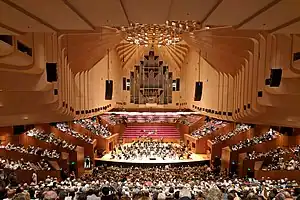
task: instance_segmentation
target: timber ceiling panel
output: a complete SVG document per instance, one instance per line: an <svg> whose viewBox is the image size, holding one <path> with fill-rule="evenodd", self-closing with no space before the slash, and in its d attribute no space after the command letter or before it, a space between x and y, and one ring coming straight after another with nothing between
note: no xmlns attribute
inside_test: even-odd
<svg viewBox="0 0 300 200"><path fill-rule="evenodd" d="M12 31L6 29L2 27L0 27L0 35L18 35L18 34Z"/></svg>
<svg viewBox="0 0 300 200"><path fill-rule="evenodd" d="M274 33L292 34L300 34L300 21L295 23L294 23L290 25L286 25L288 26L282 28L275 31Z"/></svg>
<svg viewBox="0 0 300 200"><path fill-rule="evenodd" d="M90 34L88 35L72 35L66 36L66 44L68 51L68 57L70 61L70 66L72 70L75 74L82 71L89 70L107 54L107 49L112 48L119 44L121 40L121 36L115 33L111 33L111 35Z"/></svg>
<svg viewBox="0 0 300 200"><path fill-rule="evenodd" d="M150 0L152 1L146 0L122 0L122 1L124 5L125 11L127 14L130 22L136 23L153 24L164 24L167 19L168 15L168 11L171 5L171 0Z"/></svg>
<svg viewBox="0 0 300 200"><path fill-rule="evenodd" d="M172 4L170 8L168 20L195 20L202 21L209 12L218 1L219 0L208 0L210 1L204 0L189 0L188 4L186 0L173 0Z"/></svg>
<svg viewBox="0 0 300 200"><path fill-rule="evenodd" d="M28 1L24 0L10 0L10 1L19 6L48 23L57 28L57 29L76 30L80 29L87 30L91 30L92 28L79 16L74 12L61 0L53 0L49 1L43 0L32 0Z"/></svg>
<svg viewBox="0 0 300 200"><path fill-rule="evenodd" d="M119 0L88 0L88 4L86 0L73 0L69 2L81 13L94 25L98 27L105 25L114 26L126 26L130 25L128 23L120 2Z"/></svg>
<svg viewBox="0 0 300 200"><path fill-rule="evenodd" d="M8 26L21 32L53 32L54 30L40 23L34 19L20 11L10 6L2 1L0 1L0 22Z"/></svg>
<svg viewBox="0 0 300 200"><path fill-rule="evenodd" d="M209 17L206 21L205 24L212 25L218 25L216 26L225 25L236 25L242 22L242 21L250 16L274 0L223 0L221 3Z"/></svg>
<svg viewBox="0 0 300 200"><path fill-rule="evenodd" d="M300 1L298 0L282 0L280 2L268 9L240 27L242 29L256 29L267 30L271 30L283 24L300 16Z"/></svg>

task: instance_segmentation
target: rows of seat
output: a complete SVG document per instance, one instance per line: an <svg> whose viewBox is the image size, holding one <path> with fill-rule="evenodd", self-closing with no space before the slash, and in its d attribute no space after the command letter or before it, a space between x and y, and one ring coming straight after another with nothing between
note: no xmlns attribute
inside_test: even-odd
<svg viewBox="0 0 300 200"><path fill-rule="evenodd" d="M134 138L144 136L150 136L154 138L168 137L169 138L180 138L180 136L179 132L176 128L175 126L166 126L168 125L163 126L153 125L155 126L136 125L129 125L128 128L127 126L123 135L123 138Z"/></svg>

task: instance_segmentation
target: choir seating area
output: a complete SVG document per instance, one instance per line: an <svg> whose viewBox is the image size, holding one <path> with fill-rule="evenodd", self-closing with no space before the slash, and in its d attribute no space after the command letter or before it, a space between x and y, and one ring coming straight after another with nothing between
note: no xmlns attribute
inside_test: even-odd
<svg viewBox="0 0 300 200"><path fill-rule="evenodd" d="M125 130L125 131L122 136L124 141L131 141L139 137L146 137L148 136L152 138L159 139L164 139L170 141L177 141L177 143L180 139L180 134L177 128L173 125L161 125L157 124L155 125L128 125Z"/></svg>

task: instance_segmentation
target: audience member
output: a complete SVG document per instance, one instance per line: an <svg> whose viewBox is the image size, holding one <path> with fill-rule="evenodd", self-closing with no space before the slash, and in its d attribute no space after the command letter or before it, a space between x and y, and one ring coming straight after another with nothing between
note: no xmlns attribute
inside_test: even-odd
<svg viewBox="0 0 300 200"><path fill-rule="evenodd" d="M93 119L83 119L75 121L74 122L75 124L79 124L83 127L92 132L93 134L100 135L106 138L107 137L111 136L112 134L108 129L108 125L104 126L97 122L95 118L91 118Z"/></svg>
<svg viewBox="0 0 300 200"><path fill-rule="evenodd" d="M89 137L85 135L82 135L77 132L69 127L67 124L63 123L57 123L56 126L59 130L72 136L78 139L80 139L88 143L92 144L93 142L93 140Z"/></svg>
<svg viewBox="0 0 300 200"><path fill-rule="evenodd" d="M242 124L238 124L234 130L226 134L217 136L212 140L212 144L216 144L222 142L226 140L228 140L234 136L238 134L246 131L250 129L251 127L248 125Z"/></svg>
<svg viewBox="0 0 300 200"><path fill-rule="evenodd" d="M61 158L60 157L60 153L55 150L43 149L39 147L31 146L26 147L22 145L16 145L8 143L8 144L4 146L0 146L0 148L3 148L9 151L16 151L20 153L30 154L37 155L44 157L52 158L57 159Z"/></svg>
<svg viewBox="0 0 300 200"><path fill-rule="evenodd" d="M4 169L17 170L50 170L52 169L50 166L44 159L39 162L34 163L29 161L25 161L22 159L21 159L17 161L9 160L11 159L0 158L0 168Z"/></svg>
<svg viewBox="0 0 300 200"><path fill-rule="evenodd" d="M32 199L102 199L183 199L214 199L218 200L225 199L277 199L290 199L299 196L299 190L297 182L284 179L282 180L267 180L259 181L252 179L230 178L216 174L206 166L171 166L167 165L147 168L135 167L123 167L109 166L111 167L104 166L95 168L92 174L87 174L78 179L67 179L62 181L49 177L44 181L41 181L37 184L25 184L19 185L15 188L4 184L3 187L8 189L0 192L4 198L9 196L15 198L28 196Z"/></svg>
<svg viewBox="0 0 300 200"><path fill-rule="evenodd" d="M219 129L221 127L222 127L226 126L226 122L221 121L217 120L211 120L207 122L202 126L198 129L192 132L191 135L195 137L200 138L210 134L215 131Z"/></svg>
<svg viewBox="0 0 300 200"><path fill-rule="evenodd" d="M45 133L45 131L40 129L35 128L26 132L27 135L31 137L33 137L39 140L56 145L61 147L64 148L71 150L71 151L75 149L76 147L76 145L69 144L68 142L57 137L52 133L48 134Z"/></svg>
<svg viewBox="0 0 300 200"><path fill-rule="evenodd" d="M260 136L252 137L251 139L247 139L243 141L239 142L239 143L232 146L231 145L231 150L234 151L236 151L240 149L252 146L256 144L257 144L272 140L277 138L279 134L280 133L273 130L271 128L268 132Z"/></svg>

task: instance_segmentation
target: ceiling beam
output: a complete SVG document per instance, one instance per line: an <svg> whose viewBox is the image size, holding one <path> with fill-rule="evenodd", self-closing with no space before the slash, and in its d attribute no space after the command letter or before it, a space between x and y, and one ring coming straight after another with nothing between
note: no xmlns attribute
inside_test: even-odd
<svg viewBox="0 0 300 200"><path fill-rule="evenodd" d="M170 16L171 11L173 4L173 0L171 0L170 3L168 10L166 21L168 21Z"/></svg>
<svg viewBox="0 0 300 200"><path fill-rule="evenodd" d="M0 22L0 27L4 28L5 29L18 35L26 34L23 32L8 26Z"/></svg>
<svg viewBox="0 0 300 200"><path fill-rule="evenodd" d="M202 26L202 25L211 15L217 8L222 2L224 0L218 0L217 2L212 8L205 16L200 22L201 26Z"/></svg>
<svg viewBox="0 0 300 200"><path fill-rule="evenodd" d="M252 15L244 20L239 24L235 26L233 27L237 29L239 28L253 19L259 15L266 11L280 2L282 0L273 0L273 1L261 9L256 12Z"/></svg>
<svg viewBox="0 0 300 200"><path fill-rule="evenodd" d="M14 3L9 0L1 0L8 5L24 14L29 17L40 23L56 32L58 32L58 29L54 27L48 23L36 16L29 12L23 8Z"/></svg>
<svg viewBox="0 0 300 200"><path fill-rule="evenodd" d="M122 9L127 21L128 25L130 25L130 21L127 13L125 7L123 3L123 0L119 0L120 2L120 6L121 4Z"/></svg>
<svg viewBox="0 0 300 200"><path fill-rule="evenodd" d="M109 34L118 34L118 30L116 29L104 26L100 27L98 27L93 30L60 30L59 33L64 34L104 34L102 35Z"/></svg>
<svg viewBox="0 0 300 200"><path fill-rule="evenodd" d="M94 30L96 30L96 27L82 14L67 0L63 0L64 4L77 15L91 28Z"/></svg>
<svg viewBox="0 0 300 200"><path fill-rule="evenodd" d="M272 33L278 30L282 29L291 25L300 21L300 16L298 17L293 19L281 25L270 30L269 32Z"/></svg>

